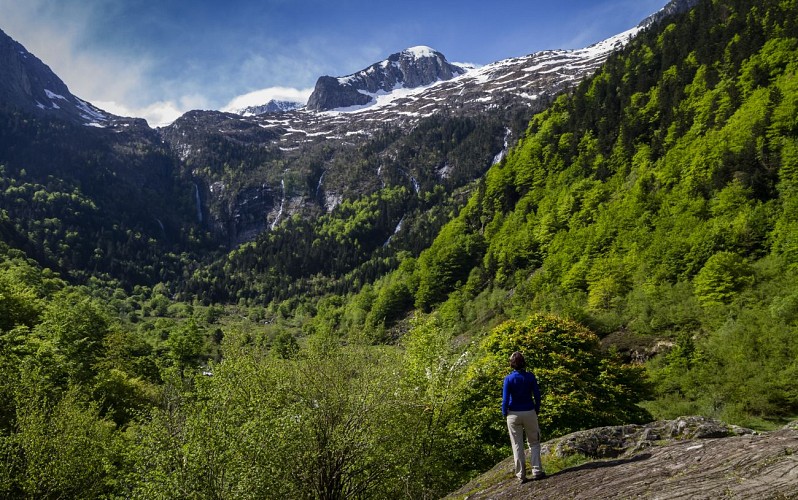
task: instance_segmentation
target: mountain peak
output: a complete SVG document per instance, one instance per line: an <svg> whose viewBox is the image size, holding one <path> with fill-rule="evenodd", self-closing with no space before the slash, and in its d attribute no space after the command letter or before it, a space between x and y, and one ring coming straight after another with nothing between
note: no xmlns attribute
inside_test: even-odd
<svg viewBox="0 0 798 500"><path fill-rule="evenodd" d="M427 57L436 57L441 54L433 48L426 46L421 45L412 47L406 49L401 52L402 55L406 55L416 59L419 59Z"/></svg>
<svg viewBox="0 0 798 500"><path fill-rule="evenodd" d="M256 116L271 113L283 113L296 110L303 107L304 103L292 101L272 99L266 103L261 105L253 105L231 111L237 114L244 116Z"/></svg>
<svg viewBox="0 0 798 500"><path fill-rule="evenodd" d="M439 81L449 80L464 73L465 69L448 62L443 54L427 46L415 46L393 54L383 61L374 64L356 73L343 77L324 76L318 79L316 86L308 101L307 109L311 111L323 111L354 106L362 106L374 102L375 95L389 93L399 88L415 88L427 86Z"/></svg>

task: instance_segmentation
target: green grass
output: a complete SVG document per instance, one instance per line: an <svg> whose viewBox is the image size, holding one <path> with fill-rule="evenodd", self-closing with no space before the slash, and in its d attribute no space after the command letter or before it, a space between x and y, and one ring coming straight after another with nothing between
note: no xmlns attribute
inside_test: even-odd
<svg viewBox="0 0 798 500"><path fill-rule="evenodd" d="M575 467L596 460L585 455L577 453L564 457L560 457L553 454L548 454L541 457L544 470L550 475L572 467Z"/></svg>

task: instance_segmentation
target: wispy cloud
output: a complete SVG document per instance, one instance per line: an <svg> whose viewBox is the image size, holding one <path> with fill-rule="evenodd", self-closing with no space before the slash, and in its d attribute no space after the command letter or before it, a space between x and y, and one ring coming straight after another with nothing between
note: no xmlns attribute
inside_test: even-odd
<svg viewBox="0 0 798 500"><path fill-rule="evenodd" d="M113 114L145 118L151 126L165 126L190 109L238 109L251 105L266 104L271 98L305 103L312 90L307 87L324 71L334 74L343 53L350 57L356 56L351 51L342 51L323 35L313 34L293 40L289 43L280 43L258 34L246 45L228 38L218 41L216 57L205 60L181 58L164 47L164 53L151 53L121 49L102 39L98 40L96 27L103 23L107 27L118 21L115 3L109 0L91 0L51 2L46 0L0 0L0 27L53 69L74 94ZM245 90L258 87L262 89L249 92ZM168 19L160 19L159 23L168 23ZM149 20L153 13L146 13Z"/></svg>
<svg viewBox="0 0 798 500"><path fill-rule="evenodd" d="M279 100L293 102L306 103L313 89L297 89L285 87L273 87L259 90L236 97L221 109L224 111L237 111L250 106L254 106L266 104L271 100Z"/></svg>
<svg viewBox="0 0 798 500"><path fill-rule="evenodd" d="M98 107L113 114L121 116L144 118L151 127L159 127L168 125L174 121L186 112L193 109L206 109L209 107L206 99L202 96L188 96L182 98L178 101L159 101L140 107L130 107L124 104L114 101L98 101L94 103Z"/></svg>

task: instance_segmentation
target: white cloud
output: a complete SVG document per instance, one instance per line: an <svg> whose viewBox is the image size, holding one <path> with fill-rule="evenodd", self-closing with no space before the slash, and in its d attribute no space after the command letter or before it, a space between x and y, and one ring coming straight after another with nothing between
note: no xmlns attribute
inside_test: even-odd
<svg viewBox="0 0 798 500"><path fill-rule="evenodd" d="M313 90L312 88L304 89L298 89L286 87L270 87L245 94L236 97L223 107L221 111L226 111L230 112L240 110L249 106L256 106L265 104L272 100L280 100L294 102L306 103Z"/></svg>
<svg viewBox="0 0 798 500"><path fill-rule="evenodd" d="M98 107L113 114L120 116L131 117L144 118L151 127L162 127L170 124L189 110L196 109L207 109L208 105L207 100L200 95L182 97L178 102L172 101L160 101L141 107L132 108L114 101L100 101L93 103Z"/></svg>

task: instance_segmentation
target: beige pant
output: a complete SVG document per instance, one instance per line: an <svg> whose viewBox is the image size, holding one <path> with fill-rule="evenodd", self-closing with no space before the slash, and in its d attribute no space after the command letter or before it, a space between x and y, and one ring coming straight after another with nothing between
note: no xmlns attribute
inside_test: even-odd
<svg viewBox="0 0 798 500"><path fill-rule="evenodd" d="M506 418L514 457L515 467L515 474L518 478L522 478L526 477L526 459L524 449L524 434L526 434L530 451L530 458L533 477L538 475L543 472L541 463L540 452L540 431L537 416L534 410L528 411L510 411Z"/></svg>

